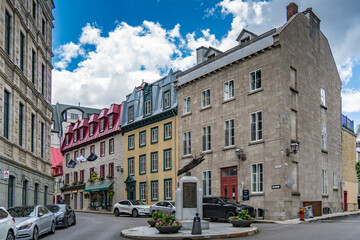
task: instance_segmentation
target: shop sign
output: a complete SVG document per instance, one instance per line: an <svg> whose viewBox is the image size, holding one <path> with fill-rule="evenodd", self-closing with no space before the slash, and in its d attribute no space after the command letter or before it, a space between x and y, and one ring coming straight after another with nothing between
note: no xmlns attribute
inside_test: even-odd
<svg viewBox="0 0 360 240"><path fill-rule="evenodd" d="M97 180L97 176L98 176L96 172L93 172L91 176L91 178L93 181Z"/></svg>
<svg viewBox="0 0 360 240"><path fill-rule="evenodd" d="M4 174L4 179L8 179L9 177L9 171L6 171L5 169Z"/></svg>
<svg viewBox="0 0 360 240"><path fill-rule="evenodd" d="M243 201L249 200L249 190L243 190Z"/></svg>

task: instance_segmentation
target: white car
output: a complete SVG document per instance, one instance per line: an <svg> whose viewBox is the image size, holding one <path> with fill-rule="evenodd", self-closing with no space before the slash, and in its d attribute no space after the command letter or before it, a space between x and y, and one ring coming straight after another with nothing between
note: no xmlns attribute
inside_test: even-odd
<svg viewBox="0 0 360 240"><path fill-rule="evenodd" d="M15 219L16 229L17 227L17 232L16 239L30 239L37 240L40 235L50 232L51 234L55 233L55 219L54 214L45 207L41 205L35 206L20 206L9 208L8 211Z"/></svg>
<svg viewBox="0 0 360 240"><path fill-rule="evenodd" d="M150 206L145 204L141 201L137 200L122 200L114 205L114 207L113 211L115 216L118 216L123 213L124 214L128 214L134 216L132 217L136 217L140 215L145 215L145 216L149 215L149 212Z"/></svg>
<svg viewBox="0 0 360 240"><path fill-rule="evenodd" d="M5 208L1 207L0 208L0 239L9 240L14 240L17 233L17 229L15 225L15 219L7 212Z"/></svg>

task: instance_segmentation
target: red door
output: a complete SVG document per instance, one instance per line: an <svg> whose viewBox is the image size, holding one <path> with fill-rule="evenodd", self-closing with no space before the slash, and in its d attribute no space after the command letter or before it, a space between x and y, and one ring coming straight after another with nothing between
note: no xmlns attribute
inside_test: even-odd
<svg viewBox="0 0 360 240"><path fill-rule="evenodd" d="M344 211L347 211L347 191L344 191Z"/></svg>
<svg viewBox="0 0 360 240"><path fill-rule="evenodd" d="M222 197L231 198L238 200L238 185L237 168L236 166L234 167L230 167L221 169L221 195Z"/></svg>

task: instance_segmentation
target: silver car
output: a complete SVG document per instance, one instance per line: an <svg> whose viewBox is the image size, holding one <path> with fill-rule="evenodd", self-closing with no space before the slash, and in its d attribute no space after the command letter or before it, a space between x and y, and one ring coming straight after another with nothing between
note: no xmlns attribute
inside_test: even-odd
<svg viewBox="0 0 360 240"><path fill-rule="evenodd" d="M18 230L16 237L18 239L32 239L37 240L40 235L50 232L55 234L55 221L54 214L45 207L41 205L35 206L20 206L9 208L8 211L11 216L14 217L17 230Z"/></svg>
<svg viewBox="0 0 360 240"><path fill-rule="evenodd" d="M163 212L164 213L168 213L175 214L176 209L175 205L175 201L160 201L155 204L150 206L150 213L151 215L153 211L159 210Z"/></svg>

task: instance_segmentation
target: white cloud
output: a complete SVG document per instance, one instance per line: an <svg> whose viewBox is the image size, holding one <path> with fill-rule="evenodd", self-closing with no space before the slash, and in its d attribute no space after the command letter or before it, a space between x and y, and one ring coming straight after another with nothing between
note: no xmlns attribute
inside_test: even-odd
<svg viewBox="0 0 360 240"><path fill-rule="evenodd" d="M64 45L63 45L56 51L54 52L59 55L57 56L61 59L59 61L55 63L55 67L63 69L66 68L73 58L74 58L78 57L79 53L81 53L80 49L80 45L75 44L72 42L69 43Z"/></svg>
<svg viewBox="0 0 360 240"><path fill-rule="evenodd" d="M360 110L360 90L351 89L347 89L343 91L342 96L342 109L344 113L350 113L359 112Z"/></svg>
<svg viewBox="0 0 360 240"><path fill-rule="evenodd" d="M102 39L100 35L101 34L101 30L100 29L93 26L88 23L83 29L82 27L82 33L79 40L81 44L98 44L101 40Z"/></svg>

